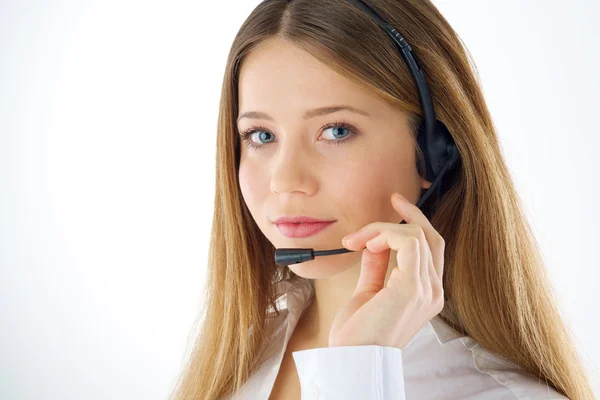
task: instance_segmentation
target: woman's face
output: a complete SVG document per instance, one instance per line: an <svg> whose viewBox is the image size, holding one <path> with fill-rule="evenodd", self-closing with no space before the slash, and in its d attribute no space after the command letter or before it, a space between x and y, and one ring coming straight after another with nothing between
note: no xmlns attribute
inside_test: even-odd
<svg viewBox="0 0 600 400"><path fill-rule="evenodd" d="M390 203L392 192L399 192L415 203L422 187L427 188L431 184L419 176L415 163L415 150L404 113L336 72L303 50L281 39L271 39L252 51L241 65L239 84L239 106L238 133L256 129L241 145L239 176L240 187L245 202L259 228L276 248L298 247L319 250L342 248L342 237L376 221L399 223L401 219ZM361 251L317 258L311 261L288 266L298 275L312 279L334 275L360 264ZM283 216L307 216L335 222L312 236L295 238L285 236L273 221ZM332 112L333 107L350 107L360 112L342 109ZM343 123L343 125L323 128L326 124ZM255 114L244 118L245 113Z"/></svg>

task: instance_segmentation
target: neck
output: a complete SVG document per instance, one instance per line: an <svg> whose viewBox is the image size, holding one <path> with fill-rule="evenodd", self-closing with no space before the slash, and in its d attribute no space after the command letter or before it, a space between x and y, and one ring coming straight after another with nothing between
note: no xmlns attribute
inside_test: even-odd
<svg viewBox="0 0 600 400"><path fill-rule="evenodd" d="M316 347L328 347L329 331L338 312L349 300L353 295L357 285L360 274L361 265L358 263L337 274L324 278L314 279L315 295L300 317L294 335L300 337L305 341L312 343ZM396 264L396 251L390 251L390 260L384 283L384 287L391 273Z"/></svg>

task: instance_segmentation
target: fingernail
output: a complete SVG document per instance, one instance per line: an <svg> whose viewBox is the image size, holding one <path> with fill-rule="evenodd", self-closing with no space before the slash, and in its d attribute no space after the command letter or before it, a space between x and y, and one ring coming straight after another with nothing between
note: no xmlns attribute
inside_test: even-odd
<svg viewBox="0 0 600 400"><path fill-rule="evenodd" d="M355 237L356 235L356 233L351 233L353 234L350 234L346 236L342 239L342 243L344 243L349 240Z"/></svg>
<svg viewBox="0 0 600 400"><path fill-rule="evenodd" d="M400 194L398 193L394 193L394 198L396 198L398 200L403 201L407 201L407 199Z"/></svg>

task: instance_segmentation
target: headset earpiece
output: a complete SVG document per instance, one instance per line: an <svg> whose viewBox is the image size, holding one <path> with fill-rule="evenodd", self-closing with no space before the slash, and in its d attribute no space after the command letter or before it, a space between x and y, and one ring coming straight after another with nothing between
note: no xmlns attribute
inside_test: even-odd
<svg viewBox="0 0 600 400"><path fill-rule="evenodd" d="M432 131L428 141L427 138L426 125L423 121L419 126L417 139L417 143L423 154L425 163L425 179L432 183L439 174L452 168L457 162L459 158L458 150L454 141L449 131L444 123L436 119L432 127ZM417 159L417 168L419 168L419 162Z"/></svg>

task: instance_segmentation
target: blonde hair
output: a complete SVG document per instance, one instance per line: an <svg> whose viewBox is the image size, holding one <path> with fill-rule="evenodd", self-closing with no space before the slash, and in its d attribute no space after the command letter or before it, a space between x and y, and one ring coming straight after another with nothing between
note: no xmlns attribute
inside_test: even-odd
<svg viewBox="0 0 600 400"><path fill-rule="evenodd" d="M430 87L437 118L448 127L459 149L461 161L448 178L449 189L440 200L433 195L423 210L446 243L444 285L446 304L440 317L458 331L471 337L486 349L517 364L522 370L544 381L572 400L587 400L594 397L586 372L576 350L571 333L561 318L538 246L524 214L499 145L497 134L483 96L476 68L460 38L432 3L427 0L372 0L364 1L403 34L419 59ZM280 268L274 262L274 248L255 223L241 196L237 173L240 153L236 120L238 112L238 73L245 56L264 40L279 37L305 50L334 69L407 113L414 134L423 115L414 81L393 42L371 18L344 0L272 0L259 5L242 25L231 47L224 76L218 120L214 214L204 303L194 327L201 326L188 359L171 395L170 399L217 399L237 391L257 368L256 358L264 339L268 306L276 309L274 283L295 275L287 268ZM423 156L416 147L418 159Z"/></svg>

